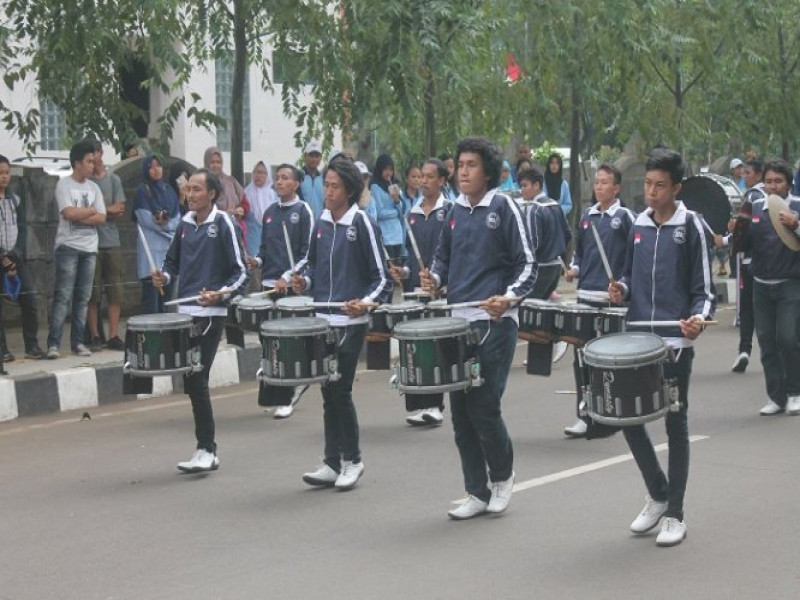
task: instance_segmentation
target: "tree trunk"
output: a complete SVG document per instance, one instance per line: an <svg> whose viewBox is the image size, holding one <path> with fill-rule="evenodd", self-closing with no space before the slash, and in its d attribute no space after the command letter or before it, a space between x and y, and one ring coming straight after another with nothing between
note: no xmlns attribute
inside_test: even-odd
<svg viewBox="0 0 800 600"><path fill-rule="evenodd" d="M581 197L581 173L579 161L580 139L580 96L576 84L573 82L571 93L572 98L570 156L570 172L569 183L573 203L572 214L572 218L574 230L577 231L583 209Z"/></svg>
<svg viewBox="0 0 800 600"><path fill-rule="evenodd" d="M231 123L229 123L229 130L231 134L231 160L230 169L231 175L241 183L244 184L243 155L243 111L245 87L245 79L247 75L247 48L245 15L244 5L247 0L234 0L233 4L234 18L233 36L234 40L234 71L232 87L231 110Z"/></svg>
<svg viewBox="0 0 800 600"><path fill-rule="evenodd" d="M424 153L425 157L431 157L436 156L436 130L435 105L436 87L432 69L427 59L423 67L425 71L425 87L423 96L424 112Z"/></svg>

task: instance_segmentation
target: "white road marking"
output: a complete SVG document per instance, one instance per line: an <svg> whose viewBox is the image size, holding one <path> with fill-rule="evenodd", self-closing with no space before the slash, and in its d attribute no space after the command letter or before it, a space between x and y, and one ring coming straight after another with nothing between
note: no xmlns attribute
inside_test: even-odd
<svg viewBox="0 0 800 600"><path fill-rule="evenodd" d="M513 488L513 493L519 492L559 481L629 461L634 459L631 453L627 453L606 459L554 473L540 477L516 483ZM709 436L701 435L689 436L690 443L707 439L709 439ZM654 446L655 452L662 452L668 449L668 443L664 443ZM454 504L458 504L462 502L463 498L451 502Z"/></svg>

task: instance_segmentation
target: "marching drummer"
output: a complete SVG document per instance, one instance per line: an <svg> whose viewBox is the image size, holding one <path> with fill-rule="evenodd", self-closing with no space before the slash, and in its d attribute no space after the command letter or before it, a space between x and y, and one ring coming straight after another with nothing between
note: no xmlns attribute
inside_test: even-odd
<svg viewBox="0 0 800 600"><path fill-rule="evenodd" d="M624 267L628 235L636 215L621 205L618 195L621 187L621 172L611 164L601 164L596 171L593 189L597 202L583 213L575 237L575 249L570 268L564 276L569 283L577 277L577 298L579 302L599 308L609 307L608 287L609 281L618 279ZM586 436L588 420L580 415L580 391L585 383L585 371L580 362L576 346L574 353L573 369L578 395L578 419L573 425L564 428L564 433L572 438ZM599 437L613 433L613 429L597 426L592 434ZM604 263L603 252L606 259Z"/></svg>
<svg viewBox="0 0 800 600"><path fill-rule="evenodd" d="M422 166L422 197L411 209L407 220L409 232L406 237L408 256L413 257L406 266L390 266L390 273L397 283L405 282L406 291L411 291L420 286L420 263L415 259L417 251L423 266L431 266L438 241L451 204L441 193L449 173L443 162L436 158L429 158ZM406 410L410 413L406 418L406 422L411 426L439 425L443 422L444 398L443 394L411 394L405 393ZM416 248L410 239L413 235Z"/></svg>
<svg viewBox="0 0 800 600"><path fill-rule="evenodd" d="M202 168L191 176L187 185L187 200L189 212L181 219L161 270L153 274L153 286L161 290L177 277L180 297L200 295L195 303L180 305L179 312L191 315L197 332L192 342L200 348L201 371L184 376L184 388L191 400L198 448L188 461L178 463L177 468L183 472L192 473L216 470L219 466L215 436L215 426L208 382L227 314L226 302L232 296L241 293L247 286L248 278L243 249L232 218L226 213L217 209L215 203L222 193L222 187L218 176Z"/></svg>
<svg viewBox="0 0 800 600"><path fill-rule="evenodd" d="M678 153L664 149L654 149L646 163L644 190L648 208L637 217L628 240L626 264L621 280L609 284L608 291L612 302L619 304L626 298L629 303L627 322L650 321L652 325L645 329L661 336L675 354L675 360L664 365L664 377L677 385L680 404L679 409L668 412L666 418L669 457L667 475L662 470L644 425L623 427L624 436L642 474L648 493L645 506L630 526L632 533L643 534L653 529L664 519L655 543L661 546L680 544L686 535L683 506L689 466L688 391L694 353L693 342L703 330L702 322L713 317L716 306L706 235L700 217L676 200L685 171L683 160ZM629 324L628 331L640 329ZM675 326L657 321L672 321Z"/></svg>
<svg viewBox="0 0 800 600"><path fill-rule="evenodd" d="M325 208L315 226L307 257L300 272L293 277L293 289L298 295L307 292L318 302L344 302L344 314L339 309L317 310L317 316L326 319L338 332L339 343L337 357L340 379L323 384L324 461L319 467L303 475L303 481L312 486L334 487L344 490L353 488L363 474L364 469L359 442L359 428L356 410L352 396L352 387L359 355L367 329L367 311L369 304L384 300L392 290L392 283L383 261L381 232L357 204L364 185L360 172L351 159L344 155L338 155L329 161L324 173Z"/></svg>
<svg viewBox="0 0 800 600"><path fill-rule="evenodd" d="M266 289L274 288L278 294L290 293L292 274L302 263L308 251L314 224L313 212L310 206L299 199L298 192L303 176L302 172L295 166L288 164L281 164L277 169L275 175L275 189L280 201L269 206L263 216L261 243L258 256L250 259L251 266L262 267L262 286ZM294 388L275 386L260 383L259 404L277 407L273 415L275 419L283 419L291 416L303 393L309 388L305 385Z"/></svg>
<svg viewBox="0 0 800 600"><path fill-rule="evenodd" d="M536 277L536 265L520 207L510 198L497 192L503 158L497 148L485 138L464 138L458 145L456 159L460 191L441 234L432 268L422 271L420 278L423 287L432 294L441 286L448 286L448 304L484 300L480 308L453 308L453 316L467 318L478 337L477 357L484 380L483 385L464 391L451 392L450 397L455 440L461 459L466 497L460 505L448 513L452 519L468 519L487 512L500 513L506 510L510 501L514 479L512 443L501 413L501 401L516 346L517 332L517 302L530 292Z"/></svg>

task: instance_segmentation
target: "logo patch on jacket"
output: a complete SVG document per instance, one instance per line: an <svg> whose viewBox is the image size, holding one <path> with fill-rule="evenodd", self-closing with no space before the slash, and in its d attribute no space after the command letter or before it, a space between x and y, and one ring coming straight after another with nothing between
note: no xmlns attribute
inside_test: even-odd
<svg viewBox="0 0 800 600"><path fill-rule="evenodd" d="M581 227L584 229L588 229L589 227L589 221L587 220L583 220L581 224Z"/></svg>
<svg viewBox="0 0 800 600"><path fill-rule="evenodd" d="M409 220L409 225L414 225L416 222L416 218L414 217L410 217Z"/></svg>
<svg viewBox="0 0 800 600"><path fill-rule="evenodd" d="M349 226L346 231L346 236L347 240L351 242L355 242L357 239L357 230L355 226Z"/></svg>
<svg viewBox="0 0 800 600"><path fill-rule="evenodd" d="M293 212L290 215L289 219L292 224L296 224L299 223L300 217L299 213Z"/></svg>
<svg viewBox="0 0 800 600"><path fill-rule="evenodd" d="M443 222L445 217L445 209L441 209L437 211L436 216L437 220L441 222Z"/></svg>
<svg viewBox="0 0 800 600"><path fill-rule="evenodd" d="M634 244L639 244L641 241L642 237L641 233L635 233L634 236Z"/></svg>
<svg viewBox="0 0 800 600"><path fill-rule="evenodd" d="M218 234L218 228L216 224L215 223L211 223L208 227L207 232L208 237L211 238L216 238Z"/></svg>
<svg viewBox="0 0 800 600"><path fill-rule="evenodd" d="M322 236L323 235L322 230L321 228L318 228L317 233L317 239L320 239Z"/></svg>
<svg viewBox="0 0 800 600"><path fill-rule="evenodd" d="M760 221L761 220L759 216L753 216L752 219L752 223L759 223Z"/></svg>
<svg viewBox="0 0 800 600"><path fill-rule="evenodd" d="M267 223L268 224L272 222L273 218L272 216L268 216L267 218L266 216L265 223Z"/></svg>
<svg viewBox="0 0 800 600"><path fill-rule="evenodd" d="M676 228L673 233L673 239L676 244L684 244L686 241L686 230L685 226L681 225Z"/></svg>
<svg viewBox="0 0 800 600"><path fill-rule="evenodd" d="M485 219L485 223L488 228L493 230L498 228L500 224L500 218L498 214L494 212L490 212Z"/></svg>
<svg viewBox="0 0 800 600"><path fill-rule="evenodd" d="M615 230L619 229L621 226L622 222L620 218L619 217L615 217L611 220L610 225L610 227Z"/></svg>
<svg viewBox="0 0 800 600"><path fill-rule="evenodd" d="M449 223L451 229L452 231L455 227L456 222L455 219L451 219Z"/></svg>

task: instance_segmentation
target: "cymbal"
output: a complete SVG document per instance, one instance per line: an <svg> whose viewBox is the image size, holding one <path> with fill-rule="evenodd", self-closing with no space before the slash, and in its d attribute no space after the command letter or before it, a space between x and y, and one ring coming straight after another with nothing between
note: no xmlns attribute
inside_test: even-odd
<svg viewBox="0 0 800 600"><path fill-rule="evenodd" d="M779 213L784 210L790 210L789 205L787 201L775 194L768 195L766 204L771 222L782 242L790 249L794 251L800 251L800 238L779 220Z"/></svg>

